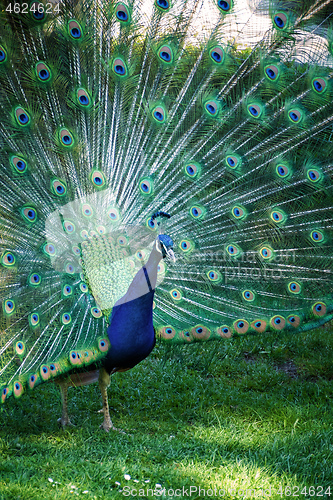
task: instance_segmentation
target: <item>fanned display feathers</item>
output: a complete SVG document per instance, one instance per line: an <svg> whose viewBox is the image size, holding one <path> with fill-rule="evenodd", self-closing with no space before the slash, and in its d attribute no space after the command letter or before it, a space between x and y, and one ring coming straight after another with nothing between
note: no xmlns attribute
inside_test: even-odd
<svg viewBox="0 0 333 500"><path fill-rule="evenodd" d="M18 396L38 383L93 366L102 366L107 352L112 352L107 331L114 304L125 295L136 273L145 265L160 232L171 237L176 261L162 259L158 265L152 316L156 335L168 342L192 342L274 331L295 333L310 329L333 318L332 256L333 177L333 0L248 1L247 9L238 0L156 0L152 3L139 1L67 0L63 2L1 2L0 23L0 274L1 325L0 334L0 383L2 403L11 395ZM138 326L134 324L122 333L129 346Z"/></svg>

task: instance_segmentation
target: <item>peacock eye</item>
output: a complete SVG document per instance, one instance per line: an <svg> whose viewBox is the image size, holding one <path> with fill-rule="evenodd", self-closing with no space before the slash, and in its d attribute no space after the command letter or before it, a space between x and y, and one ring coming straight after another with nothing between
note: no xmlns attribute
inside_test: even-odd
<svg viewBox="0 0 333 500"><path fill-rule="evenodd" d="M270 65L265 68L265 74L268 78L269 80L273 81L277 80L279 76L279 72L278 68L274 65Z"/></svg>
<svg viewBox="0 0 333 500"><path fill-rule="evenodd" d="M82 29L78 22L77 22L73 20L71 21L70 21L68 25L69 29L69 33L71 37L75 40L77 40L81 38L82 36Z"/></svg>
<svg viewBox="0 0 333 500"><path fill-rule="evenodd" d="M276 28L277 28L280 30L282 30L286 28L288 24L288 18L286 14L282 12L280 12L275 14L273 20Z"/></svg>
<svg viewBox="0 0 333 500"><path fill-rule="evenodd" d="M0 48L0 64L6 61L7 55L6 51L5 50L1 45Z"/></svg>
<svg viewBox="0 0 333 500"><path fill-rule="evenodd" d="M248 105L247 109L250 116L257 119L261 117L263 113L263 107L259 104L251 104L249 105Z"/></svg>
<svg viewBox="0 0 333 500"><path fill-rule="evenodd" d="M291 122L295 123L299 123L301 122L303 117L302 112L298 109L293 109L288 112L288 116Z"/></svg>
<svg viewBox="0 0 333 500"><path fill-rule="evenodd" d="M27 111L20 107L17 107L15 110L15 117L18 124L24 127L30 124L31 121L30 116Z"/></svg>
<svg viewBox="0 0 333 500"><path fill-rule="evenodd" d="M169 1L167 0L155 0L155 5L165 11L169 9L170 5Z"/></svg>
<svg viewBox="0 0 333 500"><path fill-rule="evenodd" d="M222 11L224 13L229 12L231 10L232 6L232 0L227 1L225 0L218 0L218 6Z"/></svg>

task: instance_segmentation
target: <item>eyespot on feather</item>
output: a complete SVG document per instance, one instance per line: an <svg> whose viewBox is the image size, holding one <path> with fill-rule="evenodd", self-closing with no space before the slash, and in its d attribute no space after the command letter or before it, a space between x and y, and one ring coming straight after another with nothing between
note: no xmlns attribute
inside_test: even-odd
<svg viewBox="0 0 333 500"><path fill-rule="evenodd" d="M155 0L154 2L156 7L160 10L165 12L169 10L170 6L170 4L169 0Z"/></svg>
<svg viewBox="0 0 333 500"><path fill-rule="evenodd" d="M64 297L68 297L72 295L73 295L73 290L71 286L67 284L66 284L63 286L62 293Z"/></svg>
<svg viewBox="0 0 333 500"><path fill-rule="evenodd" d="M15 107L15 115L16 121L20 126L24 127L28 126L31 122L31 119L29 113L21 107L17 107L16 109Z"/></svg>
<svg viewBox="0 0 333 500"><path fill-rule="evenodd" d="M112 63L112 70L116 76L125 78L128 74L128 71L127 66L125 62L121 57L118 57L114 59Z"/></svg>
<svg viewBox="0 0 333 500"><path fill-rule="evenodd" d="M229 13L233 6L233 0L218 0L217 3L217 5L222 14L224 14Z"/></svg>
<svg viewBox="0 0 333 500"><path fill-rule="evenodd" d="M39 373L35 373L30 375L29 376L28 381L28 385L30 389L33 389L40 381L40 375Z"/></svg>
<svg viewBox="0 0 333 500"><path fill-rule="evenodd" d="M89 108L91 104L91 100L90 96L86 90L82 88L79 88L77 91L76 95L77 97L77 101L80 106L84 108Z"/></svg>
<svg viewBox="0 0 333 500"><path fill-rule="evenodd" d="M278 79L280 75L280 73L279 68L275 65L272 64L265 67L264 70L265 77L270 81L276 82Z"/></svg>
<svg viewBox="0 0 333 500"><path fill-rule="evenodd" d="M15 353L19 355L19 356L23 356L25 352L25 345L23 341L17 341L15 344Z"/></svg>
<svg viewBox="0 0 333 500"><path fill-rule="evenodd" d="M116 7L116 16L117 20L124 24L129 24L131 20L130 12L127 6L123 3L118 3Z"/></svg>
<svg viewBox="0 0 333 500"><path fill-rule="evenodd" d="M18 382L17 380L13 382L13 389L14 397L17 398L18 398L23 394L24 390L23 385L19 380Z"/></svg>
<svg viewBox="0 0 333 500"><path fill-rule="evenodd" d="M176 331L173 327L169 326L165 326L160 329L159 332L162 337L168 340L169 338L169 340L175 337L176 333Z"/></svg>
<svg viewBox="0 0 333 500"><path fill-rule="evenodd" d="M296 108L295 108L288 111L288 119L293 123L301 123L301 122L303 119L303 114L301 110Z"/></svg>
<svg viewBox="0 0 333 500"><path fill-rule="evenodd" d="M205 102L204 105L204 109L208 117L217 117L219 112L219 105L217 101L211 99L211 100Z"/></svg>
<svg viewBox="0 0 333 500"><path fill-rule="evenodd" d="M288 27L289 21L288 16L283 12L278 12L274 14L273 19L273 23L275 27L279 30L284 30Z"/></svg>
<svg viewBox="0 0 333 500"><path fill-rule="evenodd" d="M43 247L43 252L51 257L54 257L56 254L56 248L54 244L50 243L45 243Z"/></svg>
<svg viewBox="0 0 333 500"><path fill-rule="evenodd" d="M1 44L0 47L0 65L6 62L7 58L7 52L3 46Z"/></svg>
<svg viewBox="0 0 333 500"><path fill-rule="evenodd" d="M221 338L225 338L228 339L232 337L232 331L229 327L225 325L226 326L221 326L221 327L217 329L217 333Z"/></svg>
<svg viewBox="0 0 333 500"><path fill-rule="evenodd" d="M252 103L254 104L249 104L247 107L248 114L253 118L258 119L263 115L263 110L264 110L263 106L257 103Z"/></svg>
<svg viewBox="0 0 333 500"><path fill-rule="evenodd" d="M234 206L232 209L231 213L235 220L243 220L246 218L247 214L246 210L244 207L240 206Z"/></svg>
<svg viewBox="0 0 333 500"><path fill-rule="evenodd" d="M321 243L325 240L324 235L320 230L313 230L310 235L312 241L316 243Z"/></svg>
<svg viewBox="0 0 333 500"><path fill-rule="evenodd" d="M51 376L51 373L49 368L46 364L42 364L40 368L40 374L41 378L45 381L49 380Z"/></svg>
<svg viewBox="0 0 333 500"><path fill-rule="evenodd" d="M249 327L249 323L245 320L241 319L234 322L233 326L236 332L240 334L244 334L248 331Z"/></svg>
<svg viewBox="0 0 333 500"><path fill-rule="evenodd" d="M59 130L59 138L62 145L63 146L67 148L69 148L73 146L74 145L74 141L73 137L71 133L68 129L63 129L65 128Z"/></svg>
<svg viewBox="0 0 333 500"><path fill-rule="evenodd" d="M71 275L75 273L75 268L73 264L72 263L68 263L66 264L65 265L64 270L66 273Z"/></svg>
<svg viewBox="0 0 333 500"><path fill-rule="evenodd" d="M193 341L193 337L190 332L189 330L184 330L179 332L179 338L183 340L188 343L191 343Z"/></svg>
<svg viewBox="0 0 333 500"><path fill-rule="evenodd" d="M158 229L158 225L156 220L153 220L150 216L146 221L146 226L152 231L154 231Z"/></svg>
<svg viewBox="0 0 333 500"><path fill-rule="evenodd" d="M43 62L38 62L35 67L36 75L39 81L45 83L45 82L49 82L51 79L52 74L50 68Z"/></svg>
<svg viewBox="0 0 333 500"><path fill-rule="evenodd" d="M232 169L236 169L240 167L242 162L240 156L235 154L231 154L233 155L227 155L225 159L225 162L227 167Z"/></svg>
<svg viewBox="0 0 333 500"><path fill-rule="evenodd" d="M120 219L120 213L117 207L109 207L108 211L108 215L112 222L118 222Z"/></svg>
<svg viewBox="0 0 333 500"><path fill-rule="evenodd" d="M191 329L190 332L193 336L195 338L201 340L206 340L210 337L211 333L211 332L208 328L203 325L199 324Z"/></svg>
<svg viewBox="0 0 333 500"><path fill-rule="evenodd" d="M121 235L121 236L118 237L117 241L120 246L123 247L128 245L128 240L126 236Z"/></svg>
<svg viewBox="0 0 333 500"><path fill-rule="evenodd" d="M190 240L186 239L182 239L184 240L181 240L178 246L182 251L182 252L186 253L190 253L194 248L194 243Z"/></svg>
<svg viewBox="0 0 333 500"><path fill-rule="evenodd" d="M1 392L1 402L4 403L6 399L7 398L12 394L12 390L11 387L2 387Z"/></svg>
<svg viewBox="0 0 333 500"><path fill-rule="evenodd" d="M294 281L293 281L289 283L288 284L288 291L293 294L297 294L301 293L301 285L298 283Z"/></svg>
<svg viewBox="0 0 333 500"><path fill-rule="evenodd" d="M102 311L97 307L95 306L91 308L91 313L93 317L97 319L102 317Z"/></svg>
<svg viewBox="0 0 333 500"><path fill-rule="evenodd" d="M65 183L59 179L53 179L51 182L51 188L52 192L58 196L65 196L67 192L67 188Z"/></svg>
<svg viewBox="0 0 333 500"><path fill-rule="evenodd" d="M139 186L140 191L143 195L148 196L153 194L153 184L152 180L148 178L145 178L140 181Z"/></svg>
<svg viewBox="0 0 333 500"><path fill-rule="evenodd" d="M158 56L160 60L164 63L168 64L172 64L174 59L174 57L172 49L169 45L162 45L158 50Z"/></svg>
<svg viewBox="0 0 333 500"><path fill-rule="evenodd" d="M86 203L82 205L82 212L83 216L88 218L92 217L93 213L93 209L92 208L89 204Z"/></svg>
<svg viewBox="0 0 333 500"><path fill-rule="evenodd" d="M14 300L10 299L6 299L3 303L3 305L4 313L8 316L12 315L15 311L16 307Z"/></svg>
<svg viewBox="0 0 333 500"><path fill-rule="evenodd" d="M327 307L325 303L323 302L316 302L312 307L312 311L314 315L320 317L325 316L327 309Z"/></svg>
<svg viewBox="0 0 333 500"><path fill-rule="evenodd" d="M240 247L237 245L233 243L228 245L225 248L228 255L232 257L238 257L241 253Z"/></svg>
<svg viewBox="0 0 333 500"><path fill-rule="evenodd" d="M42 280L40 274L35 272L35 273L30 274L29 278L28 279L28 284L35 287L41 285Z"/></svg>
<svg viewBox="0 0 333 500"><path fill-rule="evenodd" d="M271 220L277 224L281 224L285 222L287 218L286 214L280 209L274 209L270 214L270 216Z"/></svg>
<svg viewBox="0 0 333 500"><path fill-rule="evenodd" d="M299 316L295 315L289 315L287 319L287 323L295 328L297 328L300 324L301 321Z"/></svg>
<svg viewBox="0 0 333 500"><path fill-rule="evenodd" d="M276 330L280 331L280 330L284 329L286 322L285 318L281 317L283 316L275 315L277 316L272 317L270 321L270 324L273 329Z"/></svg>
<svg viewBox="0 0 333 500"><path fill-rule="evenodd" d="M318 182L322 177L322 174L320 170L319 169L311 168L307 170L307 176L308 180L314 183Z"/></svg>
<svg viewBox="0 0 333 500"><path fill-rule="evenodd" d="M314 78L311 83L312 85L313 90L318 94L323 94L326 90L328 85L326 80L323 78Z"/></svg>
<svg viewBox="0 0 333 500"><path fill-rule="evenodd" d="M156 106L152 111L152 116L155 122L161 124L165 123L167 116L166 110L160 105L158 106Z"/></svg>
<svg viewBox="0 0 333 500"><path fill-rule="evenodd" d="M69 354L69 361L71 365L75 366L80 365L83 363L80 352L79 351L72 350Z"/></svg>
<svg viewBox="0 0 333 500"><path fill-rule="evenodd" d="M15 266L16 262L16 258L14 254L11 252L8 251L1 255L1 264L5 267L11 267Z"/></svg>
<svg viewBox="0 0 333 500"><path fill-rule="evenodd" d="M30 4L29 9L30 14L34 20L40 22L44 21L45 17L45 7L43 3L38 1L35 1Z"/></svg>
<svg viewBox="0 0 333 500"><path fill-rule="evenodd" d="M98 340L98 348L100 352L107 352L111 346L110 343L109 339L106 337Z"/></svg>
<svg viewBox="0 0 333 500"><path fill-rule="evenodd" d="M281 178L287 178L291 175L291 171L289 167L287 165L279 164L276 167L276 174Z"/></svg>
<svg viewBox="0 0 333 500"><path fill-rule="evenodd" d="M76 227L75 229L75 225L72 221L66 220L63 222L63 226L66 233L70 234L75 233Z"/></svg>
<svg viewBox="0 0 333 500"><path fill-rule="evenodd" d="M33 223L37 221L37 214L36 210L32 207L22 207L21 210L21 214L26 222L31 223Z"/></svg>
<svg viewBox="0 0 333 500"><path fill-rule="evenodd" d="M193 205L190 209L190 211L189 212L191 217L196 220L199 220L203 218L205 214L205 210L204 207L197 205Z"/></svg>
<svg viewBox="0 0 333 500"><path fill-rule="evenodd" d="M223 64L224 60L225 57L223 48L220 46L216 46L212 48L209 53L210 57L214 64L219 66Z"/></svg>
<svg viewBox="0 0 333 500"><path fill-rule="evenodd" d="M77 21L73 20L70 20L68 24L68 32L72 39L78 41L76 40L80 40L83 36L83 32L82 29L80 25Z"/></svg>
<svg viewBox="0 0 333 500"><path fill-rule="evenodd" d="M274 258L274 252L272 248L268 246L264 246L259 250L259 254L261 258L265 260L269 260Z"/></svg>
<svg viewBox="0 0 333 500"><path fill-rule="evenodd" d="M201 172L201 168L199 164L194 162L192 163L187 163L184 168L185 173L189 178L194 179L199 177Z"/></svg>
<svg viewBox="0 0 333 500"><path fill-rule="evenodd" d="M21 174L25 174L28 170L28 165L26 161L26 160L21 157L17 156L11 156L10 159L10 163L12 166L15 172Z"/></svg>
<svg viewBox="0 0 333 500"><path fill-rule="evenodd" d="M171 297L171 298L176 301L181 301L182 299L182 294L179 290L175 289L173 289L169 292Z"/></svg>
<svg viewBox="0 0 333 500"><path fill-rule="evenodd" d="M72 320L70 313L63 313L61 317L61 323L65 326L66 326L70 324Z"/></svg>
<svg viewBox="0 0 333 500"><path fill-rule="evenodd" d="M246 290L242 292L242 296L245 301L249 302L253 302L255 299L255 294L250 290Z"/></svg>
<svg viewBox="0 0 333 500"><path fill-rule="evenodd" d="M266 329L267 323L265 320L259 319L260 320L256 320L251 323L251 328L258 332L259 333L263 333Z"/></svg>
<svg viewBox="0 0 333 500"><path fill-rule="evenodd" d="M39 324L40 322L40 318L38 313L34 312L29 315L29 323L32 328L36 328Z"/></svg>
<svg viewBox="0 0 333 500"><path fill-rule="evenodd" d="M218 283L222 280L222 277L220 272L216 270L210 269L206 274L208 278L211 282Z"/></svg>
<svg viewBox="0 0 333 500"><path fill-rule="evenodd" d="M91 173L91 180L94 186L98 189L102 189L105 187L106 183L105 177L103 173L101 171L97 171L97 170Z"/></svg>

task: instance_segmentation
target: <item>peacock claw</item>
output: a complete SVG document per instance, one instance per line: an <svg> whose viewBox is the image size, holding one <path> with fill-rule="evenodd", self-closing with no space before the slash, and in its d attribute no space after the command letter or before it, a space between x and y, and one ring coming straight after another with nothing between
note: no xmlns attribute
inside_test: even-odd
<svg viewBox="0 0 333 500"><path fill-rule="evenodd" d="M112 423L111 421L110 423L105 421L99 427L107 432L111 431L110 430L118 432L122 434L126 435L127 433L121 429L115 427Z"/></svg>
<svg viewBox="0 0 333 500"><path fill-rule="evenodd" d="M62 417L57 420L57 421L60 427L61 426L63 428L68 427L66 426L75 427L75 425L68 419L63 419Z"/></svg>

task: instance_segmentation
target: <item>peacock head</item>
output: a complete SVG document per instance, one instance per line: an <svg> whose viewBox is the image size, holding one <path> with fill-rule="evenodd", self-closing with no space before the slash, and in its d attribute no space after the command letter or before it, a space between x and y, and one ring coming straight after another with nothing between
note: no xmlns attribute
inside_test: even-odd
<svg viewBox="0 0 333 500"><path fill-rule="evenodd" d="M162 254L162 258L165 259L169 259L173 261L174 262L176 261L175 256L173 249L173 242L171 238L167 235L163 234L160 234L157 239L159 248Z"/></svg>

